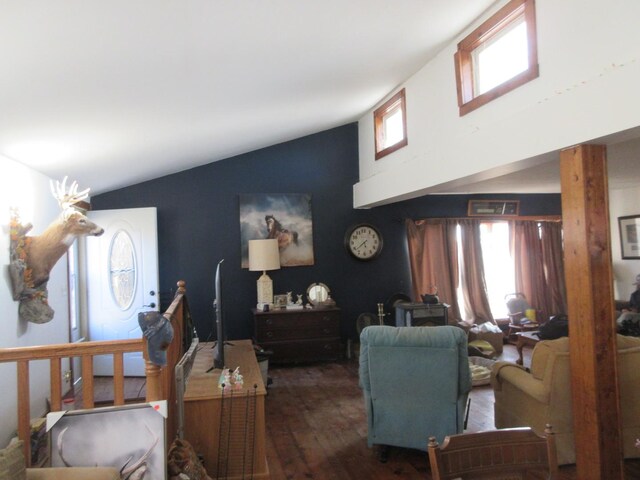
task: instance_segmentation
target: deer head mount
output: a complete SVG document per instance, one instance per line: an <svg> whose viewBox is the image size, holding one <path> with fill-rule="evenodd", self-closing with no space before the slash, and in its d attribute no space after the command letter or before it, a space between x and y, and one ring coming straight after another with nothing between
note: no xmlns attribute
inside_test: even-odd
<svg viewBox="0 0 640 480"><path fill-rule="evenodd" d="M10 262L9 269L12 286L13 299L20 302L19 315L21 319L37 323L44 323L52 320L54 312L48 304L47 299L48 293L46 288L51 269L66 252L75 239L82 236L100 236L105 230L89 220L85 215L75 208L76 204L88 197L89 189L78 192L77 182L73 182L67 189L65 176L64 181L50 184L52 193L58 202L63 213L39 236L27 236L32 227L31 223L23 226L16 211L12 211L10 229Z"/></svg>

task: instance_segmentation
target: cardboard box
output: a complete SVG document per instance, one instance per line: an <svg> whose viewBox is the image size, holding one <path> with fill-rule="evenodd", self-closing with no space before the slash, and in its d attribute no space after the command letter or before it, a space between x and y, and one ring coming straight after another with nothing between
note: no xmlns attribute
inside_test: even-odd
<svg viewBox="0 0 640 480"><path fill-rule="evenodd" d="M491 344L494 349L496 354L500 355L503 351L504 334L501 332L481 332L476 328L472 328L468 334L468 341L470 342L476 340L482 340L486 341Z"/></svg>

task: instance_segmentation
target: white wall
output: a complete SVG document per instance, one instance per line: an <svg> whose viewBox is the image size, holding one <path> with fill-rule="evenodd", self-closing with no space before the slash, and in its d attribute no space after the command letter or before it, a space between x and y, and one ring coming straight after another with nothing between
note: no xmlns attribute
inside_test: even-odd
<svg viewBox="0 0 640 480"><path fill-rule="evenodd" d="M359 120L360 181L354 186L354 207L368 207L414 197L438 190L437 185L498 167L524 168L513 163L640 125L640 96L636 94L640 79L640 63L638 59L640 2L625 0L602 1L598 0L536 0L540 77L463 117L458 114L453 56L458 42L485 18L480 19L403 85L406 89L408 145L376 162L374 156L373 109ZM502 5L505 1L497 4L494 11Z"/></svg>
<svg viewBox="0 0 640 480"><path fill-rule="evenodd" d="M0 156L0 263L2 270L0 285L0 348L60 343L66 343L68 339L68 304L66 256L62 257L53 269L48 283L49 303L55 312L54 318L46 324L36 324L20 321L18 317L18 303L12 299L10 278L7 271L9 263L9 229L10 207L17 207L23 224L32 223L33 228L30 234L36 235L42 232L60 213L56 200L51 196L48 178L37 172L7 158ZM17 426L16 369L15 364L0 364L0 448L6 445L14 433ZM43 415L46 408L45 398L49 396L49 362L30 362L31 410L32 417Z"/></svg>
<svg viewBox="0 0 640 480"><path fill-rule="evenodd" d="M620 300L628 300L635 288L632 284L635 280L636 275L640 274L640 260L622 259L621 251L620 232L618 222L618 216L640 215L640 184L639 186L609 191L610 228L613 274L614 278L614 298ZM635 142L619 145L608 149L608 158L614 158L618 156L624 156L633 155L637 158L640 153L640 142Z"/></svg>

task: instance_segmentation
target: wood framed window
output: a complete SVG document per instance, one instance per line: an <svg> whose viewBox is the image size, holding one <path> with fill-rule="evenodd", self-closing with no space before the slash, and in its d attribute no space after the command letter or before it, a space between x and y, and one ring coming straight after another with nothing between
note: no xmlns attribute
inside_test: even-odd
<svg viewBox="0 0 640 480"><path fill-rule="evenodd" d="M512 0L476 29L458 44L458 50L454 56L459 112L462 116L524 84L539 76L536 33L535 10L535 0Z"/></svg>
<svg viewBox="0 0 640 480"><path fill-rule="evenodd" d="M375 160L377 160L407 145L406 106L405 89L402 89L381 106L374 111Z"/></svg>

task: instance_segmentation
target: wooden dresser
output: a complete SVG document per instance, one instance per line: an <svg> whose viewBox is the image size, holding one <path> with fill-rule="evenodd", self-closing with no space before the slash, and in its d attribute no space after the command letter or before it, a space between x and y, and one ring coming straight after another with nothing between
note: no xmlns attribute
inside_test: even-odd
<svg viewBox="0 0 640 480"><path fill-rule="evenodd" d="M254 342L266 350L274 351L270 361L275 363L300 362L323 360L334 360L341 357L340 333L340 308L328 308L293 310L281 309L263 313L253 308L254 320Z"/></svg>

